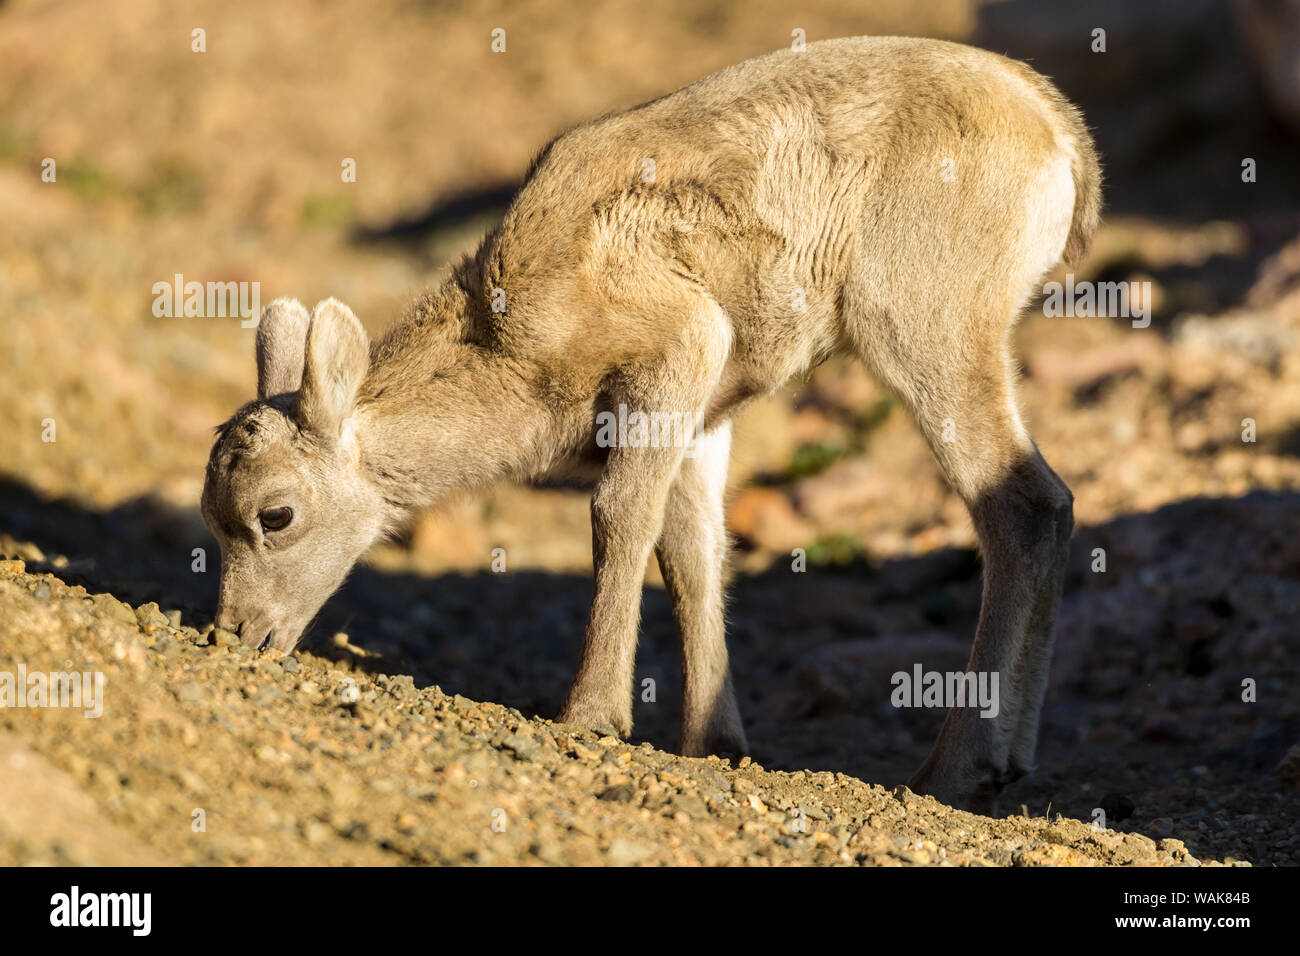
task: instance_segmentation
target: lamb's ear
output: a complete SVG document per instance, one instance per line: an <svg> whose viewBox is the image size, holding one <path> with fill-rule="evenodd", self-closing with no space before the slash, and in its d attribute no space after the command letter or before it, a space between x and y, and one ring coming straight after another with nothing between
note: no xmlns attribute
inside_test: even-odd
<svg viewBox="0 0 1300 956"><path fill-rule="evenodd" d="M264 310L259 321L256 336L256 356L258 375L258 398L264 400L274 395L297 392L302 381L307 335L310 318L304 306L296 300L280 298L271 302Z"/></svg>
<svg viewBox="0 0 1300 956"><path fill-rule="evenodd" d="M298 398L297 417L300 426L329 438L338 438L342 424L351 414L356 396L369 367L369 349L367 336L361 323L347 306L332 298L319 302L313 310L307 335L306 354L301 390Z"/></svg>

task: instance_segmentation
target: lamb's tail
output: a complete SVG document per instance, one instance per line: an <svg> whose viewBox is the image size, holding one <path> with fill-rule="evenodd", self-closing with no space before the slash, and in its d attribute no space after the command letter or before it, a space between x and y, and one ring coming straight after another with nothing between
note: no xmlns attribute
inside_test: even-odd
<svg viewBox="0 0 1300 956"><path fill-rule="evenodd" d="M1063 259L1070 267L1077 267L1087 252L1098 226L1102 205L1102 188L1103 176L1095 146L1082 114L1048 79L1019 61L1009 60L1046 100L1058 142L1069 156L1075 195L1072 220L1063 252Z"/></svg>
<svg viewBox="0 0 1300 956"><path fill-rule="evenodd" d="M1066 103L1070 146L1070 161L1075 193L1073 216L1064 251L1064 259L1069 266L1077 267L1087 252L1098 226L1102 205L1102 172L1092 138L1076 108Z"/></svg>

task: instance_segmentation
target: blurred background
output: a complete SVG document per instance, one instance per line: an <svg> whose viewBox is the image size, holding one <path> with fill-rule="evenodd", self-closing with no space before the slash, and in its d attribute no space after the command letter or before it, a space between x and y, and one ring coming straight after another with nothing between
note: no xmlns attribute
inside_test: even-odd
<svg viewBox="0 0 1300 956"><path fill-rule="evenodd" d="M1106 221L1076 279L1149 282L1150 328L1111 318L1050 318L1032 306L1018 332L1025 412L1040 449L1076 493L1077 535L1043 740L1043 771L1011 796L1086 816L1102 795L1134 803L1145 824L1225 832L1217 810L1267 818L1294 795L1299 774L1300 440L1300 12L1286 0L1232 4L1215 0L893 0L620 2L369 0L174 3L163 0L7 0L0 10L0 549L90 587L211 618L218 569L191 574L190 549L213 546L196 512L213 427L254 394L253 333L235 319L154 317L154 282L259 281L262 297L343 298L376 337L499 217L534 153L567 126L662 94L734 62L788 45L797 29L809 40L863 34L919 34L969 42L1028 61L1084 109L1106 172ZM731 646L755 755L769 766L812 766L897 783L923 758L941 715L892 711L879 684L899 662L963 663L978 610L979 569L970 522L907 416L858 366L834 361L748 410L739 425L728 520L737 542ZM576 662L589 591L590 547L586 492L576 487L500 487L424 515L403 540L376 548L317 628L325 638L338 626L428 683L551 716ZM638 735L671 747L675 723L675 647L666 599L650 588L639 672L662 678L661 707L637 707ZM1278 861L1300 859L1300 840L1233 819L1232 829ZM1270 689L1257 709L1239 705L1243 675ZM485 572L496 547L507 551L510 582ZM790 550L807 549L809 573L791 573ZM1090 570L1095 547L1107 549L1107 572ZM41 442L44 419L57 420L57 443ZM356 182L341 180L344 159L356 159ZM57 181L41 180L45 158L57 161ZM495 28L506 30L506 52L491 50ZM1256 442L1242 442L1245 418L1256 422Z"/></svg>

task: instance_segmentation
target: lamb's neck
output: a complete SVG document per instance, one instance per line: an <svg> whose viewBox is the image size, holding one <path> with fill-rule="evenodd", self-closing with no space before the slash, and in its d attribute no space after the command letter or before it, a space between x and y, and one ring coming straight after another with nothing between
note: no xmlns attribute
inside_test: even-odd
<svg viewBox="0 0 1300 956"><path fill-rule="evenodd" d="M525 477L545 467L553 424L547 409L538 403L525 370L478 347L461 343L454 346L454 361L427 378L416 370L400 370L386 377L386 384L359 406L356 415L356 432L363 469L391 507L390 523L397 524L413 511L433 503L455 490L481 487L504 477Z"/></svg>

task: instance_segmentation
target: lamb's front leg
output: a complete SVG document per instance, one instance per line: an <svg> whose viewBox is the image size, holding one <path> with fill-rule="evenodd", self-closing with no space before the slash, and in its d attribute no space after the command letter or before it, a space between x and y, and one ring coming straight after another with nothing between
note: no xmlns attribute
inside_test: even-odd
<svg viewBox="0 0 1300 956"><path fill-rule="evenodd" d="M650 553L660 533L665 503L684 452L680 447L616 447L612 452L591 500L594 570L594 592L582 660L559 721L592 727L610 723L622 736L630 733L632 725L633 670L644 576Z"/></svg>

